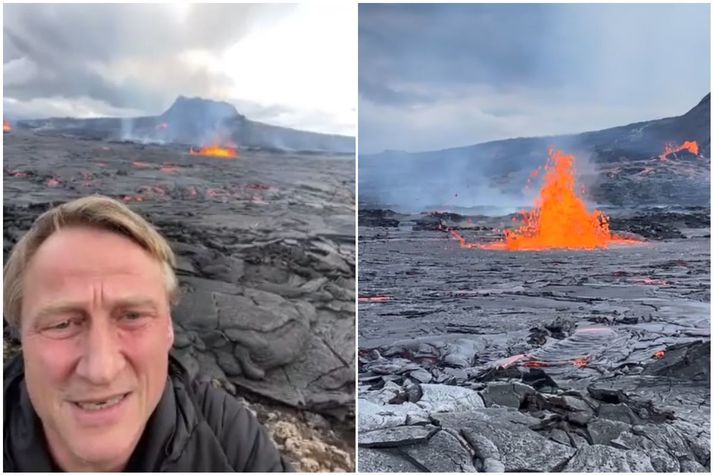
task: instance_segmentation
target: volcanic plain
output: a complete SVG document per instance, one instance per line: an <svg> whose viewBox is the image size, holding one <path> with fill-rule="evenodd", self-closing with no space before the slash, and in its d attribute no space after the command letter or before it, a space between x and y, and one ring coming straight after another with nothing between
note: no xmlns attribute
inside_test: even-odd
<svg viewBox="0 0 713 475"><path fill-rule="evenodd" d="M566 160L563 167L550 167L534 209L519 214L488 216L441 211L404 214L381 208L360 208L359 251L359 469L365 471L424 471L447 472L490 471L567 471L672 472L710 472L710 209L706 204L653 206L631 201L588 214L577 194ZM695 148L674 165L694 172L685 176L706 178L711 162ZM654 156L644 160L661 183L681 175L666 157ZM647 189L630 185L626 193L636 196ZM600 240L597 246L580 239L588 233ZM610 166L628 178L627 167ZM615 182L617 174L608 172L608 179ZM621 193L621 187L612 187L611 194Z"/></svg>

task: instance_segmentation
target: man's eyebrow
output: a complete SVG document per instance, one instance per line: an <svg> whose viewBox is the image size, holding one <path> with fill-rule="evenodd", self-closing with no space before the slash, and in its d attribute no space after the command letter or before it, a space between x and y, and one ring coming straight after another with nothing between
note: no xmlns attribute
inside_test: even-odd
<svg viewBox="0 0 713 475"><path fill-rule="evenodd" d="M154 299L143 297L129 297L125 298L117 299L113 302L113 306L122 307L136 307L149 306L154 308L158 308L158 304Z"/></svg>
<svg viewBox="0 0 713 475"><path fill-rule="evenodd" d="M64 312L71 311L78 311L76 310L84 311L84 305L80 302L74 302L69 301L65 302L52 303L42 308L35 313L35 321L39 321L53 315Z"/></svg>
<svg viewBox="0 0 713 475"><path fill-rule="evenodd" d="M68 301L49 304L39 310L35 314L35 320L39 321L53 315L64 312L73 311L85 311L86 303L77 301ZM157 310L158 305L153 299L141 297L127 297L114 300L112 307L140 307L147 306Z"/></svg>

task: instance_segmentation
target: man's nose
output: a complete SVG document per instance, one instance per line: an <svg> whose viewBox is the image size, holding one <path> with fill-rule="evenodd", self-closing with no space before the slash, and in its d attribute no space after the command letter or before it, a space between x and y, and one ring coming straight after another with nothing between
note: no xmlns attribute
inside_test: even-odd
<svg viewBox="0 0 713 475"><path fill-rule="evenodd" d="M113 382L124 367L126 362L121 350L118 334L111 322L102 322L100 318L93 318L84 336L82 355L76 370L77 374L95 385L107 385Z"/></svg>

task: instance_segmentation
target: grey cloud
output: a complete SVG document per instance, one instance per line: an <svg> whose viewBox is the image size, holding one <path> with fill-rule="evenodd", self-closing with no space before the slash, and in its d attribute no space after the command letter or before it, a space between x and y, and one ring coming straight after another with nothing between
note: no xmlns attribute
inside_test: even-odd
<svg viewBox="0 0 713 475"><path fill-rule="evenodd" d="M511 137L584 131L636 121L681 114L697 103L710 89L709 5L556 5L484 5L384 5L360 5L359 48L360 151L373 152L384 149L429 150Z"/></svg>
<svg viewBox="0 0 713 475"><path fill-rule="evenodd" d="M324 123L331 123L331 133L335 133L345 135L353 135L353 131L354 125L351 117L347 118L343 121L327 112L313 110L311 111L301 110L276 104L262 104L252 101L248 101L243 99L233 98L230 102L235 105L239 112L253 120L273 125L291 127L295 123L299 123L301 130L316 132L324 132Z"/></svg>
<svg viewBox="0 0 713 475"><path fill-rule="evenodd" d="M196 71L177 58L185 50L219 50L233 43L261 23L288 13L291 7L280 5L239 5L235 4L193 5L183 21L177 16L169 5L128 5L106 4L99 5L9 4L4 6L4 95L24 102L43 97L79 98L90 97L93 101L104 102L108 109L124 108L156 111L179 94L205 94L225 88L227 79L206 71ZM117 63L128 59L146 67L146 75L153 74L153 83L140 76L121 81L110 76Z"/></svg>

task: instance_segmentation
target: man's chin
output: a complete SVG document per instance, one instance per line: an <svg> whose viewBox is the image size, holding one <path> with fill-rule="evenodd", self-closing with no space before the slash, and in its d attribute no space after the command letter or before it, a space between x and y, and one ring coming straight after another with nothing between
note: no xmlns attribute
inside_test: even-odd
<svg viewBox="0 0 713 475"><path fill-rule="evenodd" d="M70 459L74 459L74 463L86 466L84 470L99 471L121 471L131 455L143 431L143 427L129 422L136 419L128 416L123 420L104 427L82 425L75 419L70 417L69 429L60 436L64 441L64 445L70 454ZM76 471L80 469L75 469L67 471Z"/></svg>
<svg viewBox="0 0 713 475"><path fill-rule="evenodd" d="M135 440L131 437L117 435L115 436L109 435L99 438L95 437L78 437L72 441L70 449L73 453L74 457L89 469L93 471L122 471L130 457L135 445Z"/></svg>

